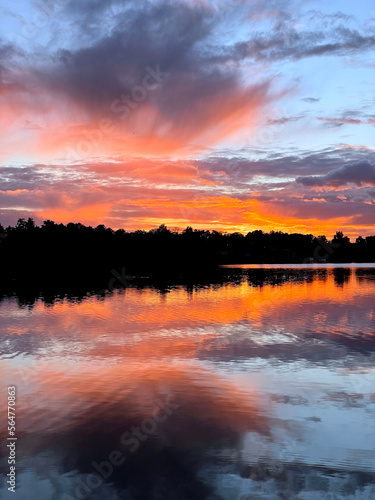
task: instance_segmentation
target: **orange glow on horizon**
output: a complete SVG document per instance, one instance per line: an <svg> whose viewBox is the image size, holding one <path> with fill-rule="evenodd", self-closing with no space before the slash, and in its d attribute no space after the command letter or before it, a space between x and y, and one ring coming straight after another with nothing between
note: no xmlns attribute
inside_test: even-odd
<svg viewBox="0 0 375 500"><path fill-rule="evenodd" d="M234 232L246 233L254 230L273 231L280 231L291 233L312 234L316 236L324 234L330 239L338 231L342 231L348 236L355 239L358 235L367 236L373 234L374 230L371 224L359 226L353 224L346 216L323 220L317 216L303 219L294 214L292 210L284 210L283 205L279 206L277 201L264 203L256 196L244 200L224 195L218 196L201 195L190 199L178 199L178 190L172 199L161 193L158 198L153 197L133 198L132 199L120 198L114 202L85 204L79 205L75 199L66 194L62 197L64 208L42 209L35 213L39 221L49 219L59 223L79 222L85 225L95 226L102 223L115 230L122 229L129 231L154 229L163 224L173 230L182 230L189 226L201 230L216 230L229 233ZM20 196L29 194L27 190L21 190L14 192L6 192L7 195ZM190 172L180 172L181 178L194 178L194 169ZM94 196L101 196L102 191L100 187L90 189ZM324 207L322 200L307 201Z"/></svg>
<svg viewBox="0 0 375 500"><path fill-rule="evenodd" d="M32 325L33 331L43 336L56 335L76 341L82 335L95 339L107 332L111 332L109 343L118 343L124 335L124 320L127 325L126 330L132 341L124 345L124 350L130 358L141 356L145 359L159 358L164 354L169 356L171 348L185 358L195 358L196 351L217 340L222 341L220 327L230 324L240 324L245 321L248 325L251 334L251 326L262 329L270 317L284 317L283 322L289 318L295 327L298 316L300 321L304 321L304 317L294 313L304 304L308 304L311 311L314 305L319 316L320 304L330 304L334 311L342 304L347 304L361 296L366 300L372 301L375 290L373 282L360 280L352 269L347 277L350 286L338 286L333 268L327 268L326 273L313 275L313 280L300 282L290 281L277 285L266 283L262 286L253 286L244 278L241 284L226 283L218 288L213 287L198 289L189 295L183 287L176 288L169 294L162 296L154 289L148 288L141 290L129 287L122 292L115 292L112 299L99 300L94 296L85 298L81 303L72 303L68 301L56 302L53 306L53 315L57 320L56 333L46 328L38 318L48 315L48 310L42 301L36 301L34 308L37 323ZM198 325L212 326L212 332L202 336L194 331ZM174 330L174 341L171 347L170 338L166 338L158 332L166 328ZM147 332L147 344L141 343L141 338L137 336L140 331ZM108 348L104 345L94 347L96 355L102 356L101 350ZM345 330L346 315L335 328ZM23 335L25 330L17 331L13 329L8 333ZM181 337L180 331L186 331L185 336ZM317 322L324 326L317 315Z"/></svg>

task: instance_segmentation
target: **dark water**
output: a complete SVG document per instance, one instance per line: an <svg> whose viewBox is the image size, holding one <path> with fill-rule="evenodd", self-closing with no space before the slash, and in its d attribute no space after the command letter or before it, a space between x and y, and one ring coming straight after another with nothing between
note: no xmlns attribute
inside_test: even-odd
<svg viewBox="0 0 375 500"><path fill-rule="evenodd" d="M52 306L39 299L32 306L21 305L16 297L0 301L0 370L3 407L0 431L2 457L6 456L6 386L17 386L17 494L7 492L6 478L2 476L0 498L29 500L82 499L156 499L295 499L358 500L375 498L375 268L312 266L267 269L255 266L222 270L225 276L221 284L191 287L175 286L161 291L146 285L142 289L131 286L104 297L88 296L80 300L58 299ZM0 468L4 475L10 469L3 457Z"/></svg>

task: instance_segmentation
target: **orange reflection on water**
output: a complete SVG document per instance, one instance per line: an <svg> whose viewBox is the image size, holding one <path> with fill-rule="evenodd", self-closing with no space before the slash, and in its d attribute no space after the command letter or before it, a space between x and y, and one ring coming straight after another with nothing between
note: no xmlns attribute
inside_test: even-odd
<svg viewBox="0 0 375 500"><path fill-rule="evenodd" d="M52 306L38 299L33 307L20 307L15 299L0 301L0 314L5 339L0 375L5 385L17 386L17 430L22 446L22 457L30 460L47 449L49 463L65 472L78 471L91 472L92 461L103 462L113 450L119 450L127 457L126 467L119 469L119 477L140 470L144 482L143 468L149 466L150 475L168 457L166 468L174 473L174 462L181 457L184 464L194 459L198 471L219 457L241 468L244 460L253 466L255 460L278 463L282 450L289 449L299 464L316 463L345 465L353 447L366 468L372 457L367 441L365 412L374 399L371 372L375 311L375 272L351 269L287 270L228 270L228 281L203 287L174 286L162 291L149 287L138 289L133 286L104 297L88 296L79 301L60 299ZM146 422L151 431L133 453L120 439L123 434L130 436ZM350 436L342 436L342 429L354 423L361 441L357 446ZM0 425L0 439L5 439L7 431L4 420ZM152 424L155 415L166 416L165 420ZM12 356L5 352L8 344L12 346Z"/></svg>
<svg viewBox="0 0 375 500"><path fill-rule="evenodd" d="M346 327L348 308L363 306L364 312L360 314L370 321L375 315L374 306L375 280L364 280L357 276L353 270L344 271L328 269L322 274L311 274L300 279L297 274L290 279L276 285L266 281L260 286L256 286L244 275L240 283L233 282L186 291L183 287L171 288L168 293L161 293L151 287L140 290L133 288L117 291L112 295L100 300L92 295L77 304L65 300L48 307L41 301L37 301L27 323L29 331L45 336L56 336L64 340L81 337L99 338L106 336L106 343L96 347L106 354L113 342L120 343L134 355L150 356L179 353L192 356L199 345L203 327L205 336L214 335L217 329L229 324L246 323L251 327L264 330L282 323L292 331L309 321L312 327L320 328L329 318L339 326ZM23 334L27 333L25 325L15 327L13 323L7 332ZM15 303L9 315L20 313Z"/></svg>
<svg viewBox="0 0 375 500"><path fill-rule="evenodd" d="M252 385L241 389L226 379L194 362L185 362L166 366L157 362L126 361L116 364L71 361L67 359L56 362L44 361L29 375L27 384L19 380L18 389L18 435L22 438L24 449L32 451L35 442L41 447L50 442L52 436L63 436L61 446L66 446L90 432L94 442L96 438L95 425L99 426L100 434L107 434L119 442L121 434L135 424L141 424L144 419L151 419L163 402L170 402L172 410L166 425L159 426L156 434L164 445L178 444L188 448L194 445L194 440L201 446L205 443L217 444L215 440L236 437L249 430L265 434L269 433L269 422L265 415L267 407ZM32 406L26 396L27 392L32 394ZM1 429L1 437L7 432Z"/></svg>

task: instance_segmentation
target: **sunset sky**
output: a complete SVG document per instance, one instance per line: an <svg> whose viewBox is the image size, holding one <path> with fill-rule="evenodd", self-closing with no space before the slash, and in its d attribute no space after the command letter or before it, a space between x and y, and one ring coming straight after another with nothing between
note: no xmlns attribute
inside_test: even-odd
<svg viewBox="0 0 375 500"><path fill-rule="evenodd" d="M46 219L135 230L155 228L164 222L170 229L187 227L246 232L257 229L332 235L339 230L352 237L375 233L375 4L370 0L355 2L351 0L314 1L300 0L197 0L173 1L109 0L2 0L0 10L0 224L13 224L21 217L32 217L39 223Z"/></svg>

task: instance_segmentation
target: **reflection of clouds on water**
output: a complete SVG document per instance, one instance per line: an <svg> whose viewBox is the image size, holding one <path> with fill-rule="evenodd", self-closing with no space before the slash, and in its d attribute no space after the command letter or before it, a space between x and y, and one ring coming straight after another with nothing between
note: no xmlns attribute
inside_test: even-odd
<svg viewBox="0 0 375 500"><path fill-rule="evenodd" d="M87 297L77 302L62 300L47 308L40 299L30 308L20 307L15 299L1 301L0 374L4 384L17 385L22 448L19 465L19 490L23 500L34 500L36 491L40 500L75 491L78 477L85 481L93 471L90 463L108 460L108 454L118 446L120 435L153 415L156 400L170 395L180 407L133 453L128 455L126 468L117 470L108 482L95 490L90 498L101 500L127 498L202 498L227 500L300 498L304 500L319 499L369 500L374 498L375 428L375 395L374 390L375 272L367 269L343 270L262 270L235 270L233 278L217 285L192 288L177 286L162 294L155 288L128 288L101 299Z"/></svg>
<svg viewBox="0 0 375 500"><path fill-rule="evenodd" d="M62 474L77 470L82 474L92 473L92 461L100 463L107 459L112 450L121 450L126 459L126 466L116 469L109 480L118 489L127 488L135 494L134 498L153 498L156 477L164 480L170 489L167 498L207 498L210 488L198 477L202 465L213 462L219 450L235 449L240 445L241 437L249 430L268 434L269 428L265 412L261 413L257 395L249 391L245 394L225 380L197 366L188 370L182 367L168 368L156 364L146 368L138 365L107 367L105 374L99 370L97 378L94 369L81 367L76 373L67 363L68 375L46 366L36 382L40 400L31 407L19 396L18 432L23 444L23 453L30 459L42 450L50 450L50 459ZM172 404L178 406L168 418L159 424L150 439L142 440L138 449L134 453L121 442L121 436L127 431L137 427L155 411L155 401L165 399L166 395L171 397ZM55 393L57 386L60 394Z"/></svg>

